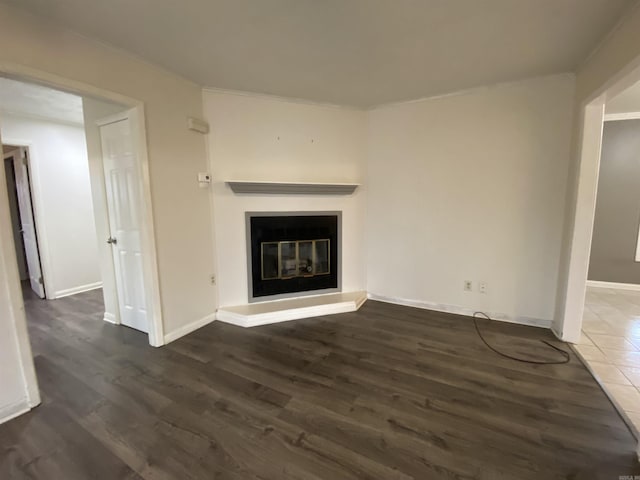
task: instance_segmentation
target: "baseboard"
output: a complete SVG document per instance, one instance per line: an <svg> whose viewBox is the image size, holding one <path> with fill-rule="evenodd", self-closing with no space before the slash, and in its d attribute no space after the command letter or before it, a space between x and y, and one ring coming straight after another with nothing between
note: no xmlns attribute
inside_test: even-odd
<svg viewBox="0 0 640 480"><path fill-rule="evenodd" d="M213 313L202 318L192 322L177 329L169 333L164 335L164 340L165 344L172 342L214 321L217 314Z"/></svg>
<svg viewBox="0 0 640 480"><path fill-rule="evenodd" d="M106 322L114 324L118 324L115 314L110 313L105 311L103 319Z"/></svg>
<svg viewBox="0 0 640 480"><path fill-rule="evenodd" d="M102 282L97 282L93 283L58 291L56 292L54 298L57 299L89 291L97 289L102 287Z"/></svg>
<svg viewBox="0 0 640 480"><path fill-rule="evenodd" d="M598 281L588 280L586 283L587 287L603 288L616 289L636 291L640 291L640 284L622 283L612 282Z"/></svg>
<svg viewBox="0 0 640 480"><path fill-rule="evenodd" d="M375 300L383 302L435 311L455 314L472 317L474 312L479 311L479 309L476 310L458 306L419 300L414 300L369 293L368 298L375 301ZM510 323L532 326L550 329L552 326L552 320L521 316L512 316L497 312L484 312L494 320Z"/></svg>
<svg viewBox="0 0 640 480"><path fill-rule="evenodd" d="M23 399L18 402L4 406L0 408L0 424L4 423L25 413L31 410L31 408L27 400L28 399Z"/></svg>

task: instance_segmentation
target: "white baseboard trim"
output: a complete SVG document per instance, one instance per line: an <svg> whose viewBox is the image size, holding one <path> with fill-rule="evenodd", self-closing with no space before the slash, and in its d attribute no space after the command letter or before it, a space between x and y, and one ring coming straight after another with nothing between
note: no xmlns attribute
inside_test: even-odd
<svg viewBox="0 0 640 480"><path fill-rule="evenodd" d="M449 313L472 317L474 312L481 310L477 309L471 309L463 307L419 300L413 300L386 296L373 293L368 293L368 299L394 304L441 312L445 313ZM484 312L494 320L510 323L532 326L550 329L552 326L552 320L521 316L512 316L497 312Z"/></svg>
<svg viewBox="0 0 640 480"><path fill-rule="evenodd" d="M96 282L94 283L88 284L59 291L56 292L53 298L57 299L97 289L102 287L102 282Z"/></svg>
<svg viewBox="0 0 640 480"><path fill-rule="evenodd" d="M103 320L106 322L114 324L118 324L115 314L107 312L105 312L104 315Z"/></svg>
<svg viewBox="0 0 640 480"><path fill-rule="evenodd" d="M178 339L212 322L216 319L216 314L214 313L206 316L181 327L175 330L164 335L164 341L165 345Z"/></svg>
<svg viewBox="0 0 640 480"><path fill-rule="evenodd" d="M615 289L636 291L640 291L640 284L621 283L600 281L596 281L588 280L586 283L587 287L602 288Z"/></svg>
<svg viewBox="0 0 640 480"><path fill-rule="evenodd" d="M4 423L25 413L31 410L31 407L27 399L23 399L18 402L4 406L0 408L0 424Z"/></svg>

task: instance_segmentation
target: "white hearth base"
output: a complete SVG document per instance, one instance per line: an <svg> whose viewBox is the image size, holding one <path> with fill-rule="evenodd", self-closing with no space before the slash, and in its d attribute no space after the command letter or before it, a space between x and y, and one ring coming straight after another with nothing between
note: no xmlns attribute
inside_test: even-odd
<svg viewBox="0 0 640 480"><path fill-rule="evenodd" d="M367 299L367 294L364 290L359 292L337 293L255 303L243 305L219 308L216 314L217 320L243 327L251 327L305 318L357 311Z"/></svg>

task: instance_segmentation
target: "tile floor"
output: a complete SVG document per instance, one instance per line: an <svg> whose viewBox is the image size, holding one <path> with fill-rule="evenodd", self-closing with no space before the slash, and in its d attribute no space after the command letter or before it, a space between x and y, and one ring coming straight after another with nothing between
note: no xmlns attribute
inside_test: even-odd
<svg viewBox="0 0 640 480"><path fill-rule="evenodd" d="M612 399L628 418L636 429L636 436L640 430L640 291L634 291L592 287L588 287L586 299L581 341L575 347Z"/></svg>

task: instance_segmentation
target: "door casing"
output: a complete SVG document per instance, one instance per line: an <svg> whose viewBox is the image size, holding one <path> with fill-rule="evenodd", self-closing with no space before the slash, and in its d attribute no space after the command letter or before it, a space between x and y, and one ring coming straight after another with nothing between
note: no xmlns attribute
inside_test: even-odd
<svg viewBox="0 0 640 480"><path fill-rule="evenodd" d="M136 126L136 132L138 180L142 197L141 223L143 250L143 271L149 302L147 306L149 310L149 330L148 335L150 345L158 347L165 343L159 287L157 256L150 185L149 163L146 136L146 122L143 102L139 100L70 79L13 63L0 62L0 75L26 82L39 84L85 97L91 97L121 104L132 109L135 113L132 123ZM0 280L6 279L9 284L20 285L16 265L16 269L6 268L0 269ZM24 309L22 295L20 289L16 288L11 291L10 300L13 312ZM5 235L11 222L0 218L0 244L7 242L11 247L13 240ZM37 390L37 382L34 375L26 380L30 391ZM7 202L6 186L0 185L0 202ZM27 337L19 342L24 350L30 352ZM22 323L26 332L26 319L23 315L16 318L16 322ZM16 263L15 251L8 253L10 262ZM29 369L33 371L32 359L31 357Z"/></svg>

